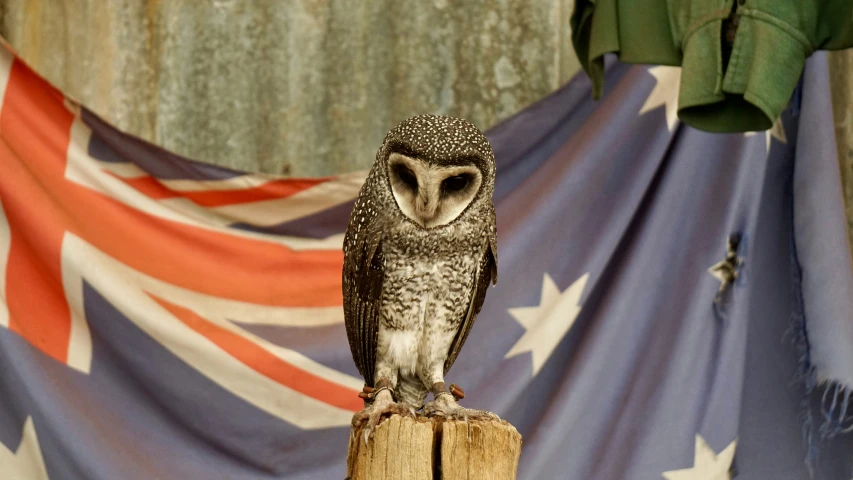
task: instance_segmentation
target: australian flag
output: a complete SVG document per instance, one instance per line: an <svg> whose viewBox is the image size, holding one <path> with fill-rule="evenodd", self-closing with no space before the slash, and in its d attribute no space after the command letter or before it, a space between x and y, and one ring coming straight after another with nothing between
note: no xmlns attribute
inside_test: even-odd
<svg viewBox="0 0 853 480"><path fill-rule="evenodd" d="M744 134L710 134L681 125L676 114L679 68L608 64L606 96L593 102L588 81L581 74L554 93L486 132L497 156L496 202L501 282L488 292L481 315L447 380L464 386L467 406L490 409L513 423L524 436L519 479L616 480L849 480L853 475L852 406L853 370L853 263L846 225L824 55L812 56L792 104L770 131ZM351 415L363 407L357 395L363 384L352 361L343 324L341 285L342 240L350 209L367 172L303 180L242 172L183 158L119 131L44 81L10 51L1 50L0 69L0 480L343 479Z"/></svg>

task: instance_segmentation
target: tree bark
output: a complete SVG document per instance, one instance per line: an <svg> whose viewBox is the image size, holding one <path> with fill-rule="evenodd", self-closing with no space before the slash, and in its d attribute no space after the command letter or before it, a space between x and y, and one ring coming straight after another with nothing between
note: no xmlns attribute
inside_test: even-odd
<svg viewBox="0 0 853 480"><path fill-rule="evenodd" d="M373 437L365 445L362 428L351 432L347 463L347 480L515 480L521 450L522 438L515 428L506 421L447 421L422 417L415 419L395 415L382 421L375 431Z"/></svg>

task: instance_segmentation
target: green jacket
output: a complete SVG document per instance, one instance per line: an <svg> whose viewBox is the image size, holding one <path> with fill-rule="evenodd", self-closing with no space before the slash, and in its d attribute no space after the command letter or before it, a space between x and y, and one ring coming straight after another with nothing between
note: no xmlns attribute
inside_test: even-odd
<svg viewBox="0 0 853 480"><path fill-rule="evenodd" d="M600 99L603 88L603 58L606 53L616 53L621 62L681 66L678 115L684 123L703 130L715 132L743 132L769 129L787 104L797 84L807 57L817 50L834 50L853 47L853 0L577 0L571 20L573 45L581 64L593 82L593 98Z"/></svg>

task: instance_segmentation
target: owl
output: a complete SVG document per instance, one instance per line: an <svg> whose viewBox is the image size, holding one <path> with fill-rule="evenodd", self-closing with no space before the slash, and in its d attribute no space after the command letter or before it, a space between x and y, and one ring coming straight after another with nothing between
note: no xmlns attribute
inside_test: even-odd
<svg viewBox="0 0 853 480"><path fill-rule="evenodd" d="M496 171L493 152L486 138L473 124L458 118L434 115L419 115L403 121L387 134L353 208L344 239L343 295L346 330L353 359L365 382L365 408L353 416L353 427L365 425L365 440L383 417L393 414L412 415L421 408L424 415L458 419L497 417L490 412L462 408L445 384L445 377L461 350L482 307L489 285L497 283L496 217L492 198ZM434 398L424 405L430 392Z"/></svg>

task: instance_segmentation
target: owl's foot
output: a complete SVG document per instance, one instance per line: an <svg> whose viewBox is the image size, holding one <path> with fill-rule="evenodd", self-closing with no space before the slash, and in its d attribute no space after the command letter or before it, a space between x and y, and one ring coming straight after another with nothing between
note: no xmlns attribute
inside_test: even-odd
<svg viewBox="0 0 853 480"><path fill-rule="evenodd" d="M484 420L482 421L500 420L499 416L491 412L484 410L471 409L460 406L450 393L441 393L435 398L423 407L423 414L428 417L441 417L450 420L462 420L466 422L470 420Z"/></svg>
<svg viewBox="0 0 853 480"><path fill-rule="evenodd" d="M364 424L364 441L366 445L369 438L373 435L374 429L378 426L382 419L390 416L396 414L404 416L409 416L414 418L416 414L413 408L400 403L395 403L390 391L386 390L379 393L371 403L361 411L356 413L353 417L352 422L353 432Z"/></svg>

